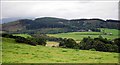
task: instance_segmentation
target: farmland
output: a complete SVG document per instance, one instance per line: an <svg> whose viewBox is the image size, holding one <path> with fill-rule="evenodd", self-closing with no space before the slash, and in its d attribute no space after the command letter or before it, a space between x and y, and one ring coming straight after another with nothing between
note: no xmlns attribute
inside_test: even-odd
<svg viewBox="0 0 120 65"><path fill-rule="evenodd" d="M15 42L15 39L9 38L4 38L3 36L2 40L2 44L0 46L2 46L2 63L117 63L119 62L118 57L119 57L119 53L109 52L103 52L92 50L83 50L66 48L54 47L51 46L55 45L57 46L59 43L54 41L47 41L46 44L47 42L46 46L39 45L35 46L28 45L23 43L19 43ZM113 29L104 29L105 31L105 33L112 33L112 35L107 35L109 34L105 35L101 33L103 32L71 32L67 33L51 34L46 34L49 36L59 37L66 38L72 38L76 40L77 41L81 41L84 37L88 37L89 36L93 38L98 37L100 35L101 35L105 38L110 39L118 38L118 34L119 30ZM31 35L27 34L12 34L15 36L20 36L25 38L32 37ZM103 30L103 28L100 29Z"/></svg>
<svg viewBox="0 0 120 65"><path fill-rule="evenodd" d="M60 62L65 63L118 63L118 58L119 54L118 53L102 52L95 51L85 50L70 49L62 48L50 47L40 46L42 45L33 46L25 44L20 43L16 43L14 39L8 38L2 38L3 42L2 41L3 45L2 43L3 48L2 50L3 56L2 54L3 60L2 58L3 63L62 63Z"/></svg>
<svg viewBox="0 0 120 65"><path fill-rule="evenodd" d="M100 28L102 29L100 30L105 30L105 33L112 33L112 35L107 34L107 35L102 34L102 32L72 32L66 33L52 34L48 34L46 35L55 37L68 38L72 38L77 41L81 41L84 37L88 37L89 36L93 38L95 38L99 36L100 35L104 36L103 37L111 40L115 38L119 38L118 37L120 31L115 29L114 29Z"/></svg>

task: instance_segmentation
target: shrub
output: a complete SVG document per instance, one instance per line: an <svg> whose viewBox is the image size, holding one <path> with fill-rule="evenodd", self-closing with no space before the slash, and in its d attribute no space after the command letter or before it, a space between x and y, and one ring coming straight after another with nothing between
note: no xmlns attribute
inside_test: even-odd
<svg viewBox="0 0 120 65"><path fill-rule="evenodd" d="M119 52L118 48L119 50L118 44L119 46L119 38L115 39L114 38L114 42L111 41L106 39L106 38L101 37L103 36L99 36L99 38L95 38L93 39L89 37L87 38L83 38L83 39L80 43L79 47L81 48L79 49L88 50L88 49L91 50L101 51L108 52Z"/></svg>
<svg viewBox="0 0 120 65"><path fill-rule="evenodd" d="M120 38L116 38L115 40L114 38L114 44L118 45L119 47L120 45Z"/></svg>
<svg viewBox="0 0 120 65"><path fill-rule="evenodd" d="M60 47L69 48L75 48L73 49L79 48L78 45L75 41L75 40L68 38L70 39L68 39L64 38L66 39L61 40L59 45Z"/></svg>
<svg viewBox="0 0 120 65"><path fill-rule="evenodd" d="M106 45L107 51L112 52L118 52L118 46L117 45L107 44Z"/></svg>
<svg viewBox="0 0 120 65"><path fill-rule="evenodd" d="M13 35L4 33L3 32L2 37L3 37L9 38Z"/></svg>
<svg viewBox="0 0 120 65"><path fill-rule="evenodd" d="M62 52L67 52L67 50L62 50Z"/></svg>
<svg viewBox="0 0 120 65"><path fill-rule="evenodd" d="M24 43L29 44L35 46L36 46L36 43L23 37L19 37L19 35L16 39L15 37L15 41L19 43Z"/></svg>
<svg viewBox="0 0 120 65"><path fill-rule="evenodd" d="M27 38L30 40L36 43L36 44L45 46L46 44L46 39L42 38Z"/></svg>
<svg viewBox="0 0 120 65"><path fill-rule="evenodd" d="M88 50L92 51L96 51L96 49L94 48Z"/></svg>
<svg viewBox="0 0 120 65"><path fill-rule="evenodd" d="M83 49L88 50L92 48L94 41L91 37L87 37L89 38L83 38L83 39L80 43L80 49Z"/></svg>
<svg viewBox="0 0 120 65"><path fill-rule="evenodd" d="M105 48L105 43L102 42L97 40L97 42L96 40L93 44L93 48L97 49L95 50L98 51L107 51L106 46Z"/></svg>

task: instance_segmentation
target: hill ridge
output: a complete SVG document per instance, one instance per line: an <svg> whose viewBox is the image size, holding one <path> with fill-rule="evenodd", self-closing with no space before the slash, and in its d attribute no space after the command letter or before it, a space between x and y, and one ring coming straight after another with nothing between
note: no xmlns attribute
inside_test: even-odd
<svg viewBox="0 0 120 65"><path fill-rule="evenodd" d="M120 29L119 27L120 23L120 21L118 20L113 20L109 19L107 20L103 20L98 18L86 19L73 19L69 20L61 18L49 17L43 17L39 18L35 18L34 20L30 19L21 19L7 23L1 25L3 25L2 27L3 31L7 31L17 33L22 31L22 33L25 32L29 33L29 32L31 33L37 31L37 32L42 30L47 29L48 32L52 30L50 29L48 28L54 28L52 29L57 28L61 29L57 32L57 33L60 32L66 32L79 31L83 30L86 31L90 30L95 31L100 31L96 28L105 28L116 29ZM54 32L51 33L56 33L56 32L56 30L53 30Z"/></svg>

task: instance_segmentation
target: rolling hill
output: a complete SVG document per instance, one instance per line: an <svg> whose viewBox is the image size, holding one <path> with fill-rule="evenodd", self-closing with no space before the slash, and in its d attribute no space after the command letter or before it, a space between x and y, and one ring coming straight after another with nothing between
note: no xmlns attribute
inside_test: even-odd
<svg viewBox="0 0 120 65"><path fill-rule="evenodd" d="M100 28L100 29L105 31L106 35L101 32L68 32L68 33L59 33L59 34L47 34L48 36L51 36L51 37L57 37L57 38L71 38L77 41L81 41L83 38L90 36L90 37L95 38L99 37L100 34L102 37L112 40L116 38L119 38L119 32L120 32L120 30L117 30L117 29ZM112 33L112 35L109 34L109 33ZM108 34L107 34L108 33Z"/></svg>
<svg viewBox="0 0 120 65"><path fill-rule="evenodd" d="M120 29L119 27L120 21L118 20L110 20L94 19L75 19L69 20L60 18L48 17L44 17L42 18L37 18L33 20L27 19L22 19L14 21L7 23L2 24L2 30L10 33L31 33L29 34L36 33L56 33L67 32L86 31L91 30L94 31L101 31L96 28L105 28L116 29Z"/></svg>
<svg viewBox="0 0 120 65"><path fill-rule="evenodd" d="M30 19L34 19L34 17L13 17L9 18L4 18L0 19L1 23L2 24L14 21L22 19L27 19L25 18Z"/></svg>

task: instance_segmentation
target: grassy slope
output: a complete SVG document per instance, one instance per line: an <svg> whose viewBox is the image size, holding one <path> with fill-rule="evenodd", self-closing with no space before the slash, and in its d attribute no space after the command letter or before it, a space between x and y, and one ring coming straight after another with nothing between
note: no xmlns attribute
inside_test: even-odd
<svg viewBox="0 0 120 65"><path fill-rule="evenodd" d="M15 36L20 36L25 38L29 37L33 37L31 35L27 34L12 34Z"/></svg>
<svg viewBox="0 0 120 65"><path fill-rule="evenodd" d="M85 37L91 36L93 38L97 37L102 33L100 32L69 32L71 33L67 33L53 34L46 34L49 36L59 37L66 38L72 38L76 40L76 41L80 41ZM118 36L119 32L118 34L119 30L113 29L105 29L105 32L108 33L113 33L113 35L101 35L105 38L110 39L118 38Z"/></svg>
<svg viewBox="0 0 120 65"><path fill-rule="evenodd" d="M0 38L0 65L2 62L2 38Z"/></svg>
<svg viewBox="0 0 120 65"><path fill-rule="evenodd" d="M14 40L15 39L3 38L3 43L2 41L3 45L2 43L3 47L3 51L2 49L3 56L2 54L3 60L2 58L3 63L50 63L61 62L65 63L63 62L79 63L118 63L118 55L119 57L118 53L101 52L92 51L82 50L67 49L63 48L61 48L48 47L42 46L33 46L25 44L16 43Z"/></svg>
<svg viewBox="0 0 120 65"><path fill-rule="evenodd" d="M105 30L105 32L109 33L113 33L114 37L115 35L118 36L120 31L120 30L113 29L101 28L99 29L104 30Z"/></svg>

